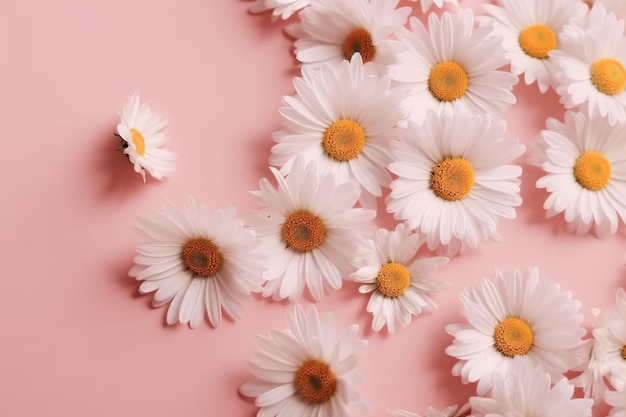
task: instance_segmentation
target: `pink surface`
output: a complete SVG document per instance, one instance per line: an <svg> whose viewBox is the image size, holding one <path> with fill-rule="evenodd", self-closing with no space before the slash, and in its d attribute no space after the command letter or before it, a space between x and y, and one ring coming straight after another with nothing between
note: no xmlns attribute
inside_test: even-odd
<svg viewBox="0 0 626 417"><path fill-rule="evenodd" d="M216 330L206 324L195 330L165 324L165 308L151 309L151 295L137 295L138 284L126 275L140 240L134 229L135 217L160 208L166 197L180 206L189 193L212 209L235 205L240 211L255 208L248 191L257 189L259 178L266 176L271 132L280 128L278 110L281 95L293 93L292 78L295 74L291 40L282 33L283 23L271 24L269 15L248 15L246 1L109 0L104 2L23 0L0 5L0 129L3 145L0 154L0 256L0 417L43 416L254 416L258 408L237 393L238 387L251 378L247 362L255 347L254 335L285 324L285 316L294 306L256 297L244 306L244 321L227 320ZM422 414L429 405L438 408L464 402L475 390L449 374L454 361L442 352L452 339L443 330L446 324L461 321L459 290L491 274L492 269L534 266L582 301L586 327L593 325L592 307L614 309L614 291L624 283L624 234L600 240L591 236L581 237L565 232L562 218L546 221L542 207L546 192L533 187L540 173L523 163L522 205L515 221L502 221L502 244L484 243L479 249L453 259L437 276L452 283L451 289L433 296L441 311L419 317L395 335L370 332L371 317L365 310L367 299L351 282L316 305L321 312L334 311L341 325L357 322L370 344L360 370L364 380L359 392L371 405L373 415L385 415L386 408L404 408ZM137 89L170 119L167 147L178 154L178 171L163 183L151 180L145 185L122 155L113 151L119 143L113 134L123 100ZM517 104L507 112L508 135L528 144L535 139L547 116L562 117L563 111L554 92L541 96L535 86L516 86ZM394 225L384 212L379 219L381 225ZM593 415L604 416L606 409L597 409ZM481 2L468 0L465 4L474 7Z"/></svg>

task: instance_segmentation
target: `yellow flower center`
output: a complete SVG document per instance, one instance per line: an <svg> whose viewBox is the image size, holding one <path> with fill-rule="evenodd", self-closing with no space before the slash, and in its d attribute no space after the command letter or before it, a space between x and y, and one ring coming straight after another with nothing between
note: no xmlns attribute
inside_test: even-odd
<svg viewBox="0 0 626 417"><path fill-rule="evenodd" d="M503 355L509 357L513 357L526 354L531 349L533 342L533 334L532 330L527 322L519 318L509 317L503 320L496 326L493 337L495 349Z"/></svg>
<svg viewBox="0 0 626 417"><path fill-rule="evenodd" d="M387 297L392 297L392 298L400 296L409 288L410 282L410 274L406 267L400 263L390 262L381 267L376 278L377 291Z"/></svg>
<svg viewBox="0 0 626 417"><path fill-rule="evenodd" d="M282 227L282 236L287 245L297 251L302 252L310 251L320 246L324 242L326 230L322 221L320 218L305 210L301 210L288 215Z"/></svg>
<svg viewBox="0 0 626 417"><path fill-rule="evenodd" d="M557 36L551 28L542 24L536 24L527 27L522 30L519 36L519 44L523 51L528 55L535 58L543 59L547 58L550 51L556 48L557 44Z"/></svg>
<svg viewBox="0 0 626 417"><path fill-rule="evenodd" d="M577 182L583 187L592 191L597 191L602 189L609 183L611 176L611 164L604 155L598 152L588 151L580 155L577 159L574 165L574 175Z"/></svg>
<svg viewBox="0 0 626 417"><path fill-rule="evenodd" d="M360 53L363 63L369 62L373 60L375 55L376 50L373 44L370 32L362 28L358 28L351 31L344 39L344 52L346 59L350 60L354 53Z"/></svg>
<svg viewBox="0 0 626 417"><path fill-rule="evenodd" d="M331 399L335 394L337 387L337 381L334 373L326 363L316 360L308 360L302 364L296 372L295 381L296 388L300 395L311 402L322 403Z"/></svg>
<svg viewBox="0 0 626 417"><path fill-rule="evenodd" d="M219 249L211 240L202 237L189 239L184 245L182 251L182 259L186 267L198 276L207 277L213 276L221 270L223 263L223 257Z"/></svg>
<svg viewBox="0 0 626 417"><path fill-rule="evenodd" d="M469 81L467 74L461 65L455 62L449 61L444 61L434 66L430 73L428 83L429 89L433 96L439 100L447 102L453 101L463 96L467 90Z"/></svg>
<svg viewBox="0 0 626 417"><path fill-rule="evenodd" d="M463 158L457 157L455 158L446 158L432 168L431 177L431 187L436 196L447 201L454 201L459 200L467 196L474 186L475 173L470 162Z"/></svg>
<svg viewBox="0 0 626 417"><path fill-rule="evenodd" d="M606 95L614 95L622 92L626 86L626 71L620 62L612 58L602 58L593 63L590 71L591 81L598 91Z"/></svg>
<svg viewBox="0 0 626 417"><path fill-rule="evenodd" d="M134 128L131 128L130 131L132 136L131 137L132 142L135 146L136 154L140 156L143 156L145 152L145 140L141 132Z"/></svg>
<svg viewBox="0 0 626 417"><path fill-rule="evenodd" d="M323 135L322 144L327 154L338 161L346 161L354 158L358 156L362 150L365 144L365 133L360 124L352 120L344 119L339 119L331 124L326 130Z"/></svg>

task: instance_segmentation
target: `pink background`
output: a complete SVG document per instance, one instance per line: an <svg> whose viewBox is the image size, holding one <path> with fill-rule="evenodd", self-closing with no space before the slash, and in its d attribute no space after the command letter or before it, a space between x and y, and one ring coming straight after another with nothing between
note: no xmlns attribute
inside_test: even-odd
<svg viewBox="0 0 626 417"><path fill-rule="evenodd" d="M257 409L251 401L239 396L236 389L251 377L247 362L255 347L254 335L285 324L285 316L294 306L254 297L244 307L244 321L226 320L219 329L165 325L165 308L152 309L150 295L137 295L138 283L127 276L137 245L143 242L134 229L135 217L160 208L164 198L181 205L189 193L212 209L234 205L241 211L256 208L248 191L257 189L259 179L270 174L267 165L272 132L280 128L278 109L281 95L293 93L292 78L296 73L291 40L282 33L283 22L271 23L269 14L248 15L249 2L204 0L110 0L99 2L76 0L39 1L25 0L0 4L0 132L2 143L0 160L0 417L44 416L254 416ZM365 311L367 300L351 282L316 305L323 312L334 311L341 325L357 323L370 344L360 370L364 380L359 392L371 405L373 415L383 416L387 408L405 408L421 414L431 405L437 408L465 402L474 390L449 374L454 361L442 352L452 339L442 330L446 324L462 321L458 292L492 273L493 269L534 266L582 301L586 327L593 325L592 307L614 309L614 293L624 283L624 236L580 238L565 232L562 218L545 221L542 206L546 193L533 187L540 173L520 161L524 168L522 194L524 201L516 220L501 222L502 244L484 243L475 251L453 259L437 276L453 284L450 289L433 297L441 310L418 318L394 335L370 332L371 318ZM142 181L122 155L114 151L119 142L113 134L123 100L137 89L170 119L167 147L178 154L178 170L166 182ZM518 103L507 112L508 135L528 144L535 139L547 116L562 117L563 111L554 92L541 96L536 87L517 86ZM378 224L394 226L383 210ZM464 5L476 8L480 2L468 0ZM606 415L603 407L593 415Z"/></svg>

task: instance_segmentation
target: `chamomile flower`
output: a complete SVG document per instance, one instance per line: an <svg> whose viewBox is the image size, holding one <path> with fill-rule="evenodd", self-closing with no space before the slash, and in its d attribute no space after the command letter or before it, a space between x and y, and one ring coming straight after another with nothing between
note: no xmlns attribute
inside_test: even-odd
<svg viewBox="0 0 626 417"><path fill-rule="evenodd" d="M148 103L140 104L140 96L137 91L124 103L120 114L121 120L117 127L117 136L121 138L123 152L134 166L135 172L140 173L145 183L145 170L156 179L161 180L172 173L175 169L175 154L162 148L165 142L165 135L160 131L167 125L167 119L151 109Z"/></svg>
<svg viewBox="0 0 626 417"><path fill-rule="evenodd" d="M320 318L315 307L311 306L305 311L301 306L297 305L294 312L288 315L288 329L272 329L267 336L258 335L256 340L258 349L249 363L256 380L247 383L240 387L240 391L243 395L255 398L255 404L262 408L256 415L260 417L281 416L335 417L351 416L355 408L364 409L365 405L355 387L361 381L356 371L368 342L357 338L358 325L352 325L338 334L334 316L330 313Z"/></svg>
<svg viewBox="0 0 626 417"><path fill-rule="evenodd" d="M553 380L540 366L518 359L513 359L508 373L495 373L493 391L489 397L471 397L470 402L473 417L504 417L513 416L520 417L549 416L558 415L576 417L591 417L593 401L589 399L573 398L574 388L565 377L561 377L552 385Z"/></svg>
<svg viewBox="0 0 626 417"><path fill-rule="evenodd" d="M421 127L409 120L408 129L398 129L400 140L394 143L393 152L394 160L388 168L398 177L390 184L391 192L387 200L387 211L394 214L394 218L405 221L408 226L425 236L429 249L452 256L469 248L475 248L482 239L500 239L497 231L499 218L513 219L516 215L515 207L522 203L519 193L521 167L509 163L524 152L525 148L516 141L502 138L506 126L504 121L495 121L489 116L472 115L464 111L438 117L432 110L426 117Z"/></svg>
<svg viewBox="0 0 626 417"><path fill-rule="evenodd" d="M420 125L428 110L434 110L438 114L450 114L464 108L476 114L490 113L501 114L505 107L516 102L512 89L518 78L508 72L497 70L509 62L501 52L501 39L491 35L491 28L487 24L474 29L474 15L470 9L460 9L455 12L444 12L440 19L434 12L428 16L428 29L415 17L410 18L410 30L403 30L399 36L409 45L408 49L398 54L399 63L389 67L390 77L408 90L400 108Z"/></svg>
<svg viewBox="0 0 626 417"><path fill-rule="evenodd" d="M547 120L547 129L541 132L541 144L535 147L535 155L530 162L541 167L547 173L535 183L540 188L544 188L550 193L544 204L547 218L563 213L569 229L581 235L593 228L599 237L616 233L619 224L626 220L626 161L623 157L626 153L626 137L621 126L611 126L598 115L589 117L583 113L576 113L569 111L565 115L564 123L552 118Z"/></svg>
<svg viewBox="0 0 626 417"><path fill-rule="evenodd" d="M561 292L560 286L540 277L538 268L530 268L526 271L514 270L505 274L496 269L492 277L483 279L480 286L464 288L460 296L463 306L463 312L468 323L447 325L446 331L454 337L453 343L446 348L446 353L458 359L452 370L453 375L462 377L462 383L478 382L477 391L482 396L495 386L494 379L498 373L511 374L513 359L541 366L554 380L558 380L566 371L579 368L586 360L587 349L582 339L586 331L581 327L583 317L579 312L580 302L572 299L570 292Z"/></svg>
<svg viewBox="0 0 626 417"><path fill-rule="evenodd" d="M451 406L439 411L436 410L431 407L428 408L426 413L423 417L459 417L467 415L469 411L469 403L460 408L456 406ZM403 410L388 410L389 414L390 414L394 417L422 417L417 414L413 413Z"/></svg>
<svg viewBox="0 0 626 417"><path fill-rule="evenodd" d="M459 6L458 0L408 0L414 2L415 2L419 1L420 3L422 13L426 13L434 4L437 8L441 8L446 4L450 4L457 7Z"/></svg>
<svg viewBox="0 0 626 417"><path fill-rule="evenodd" d="M411 321L413 315L417 316L425 311L433 311L437 309L435 302L430 298L429 293L438 292L448 287L447 283L433 279L431 275L442 265L448 263L448 257L435 257L414 259L416 254L422 243L418 234L412 232L400 223L393 232L385 229L378 229L375 235L374 243L374 253L361 260L361 267L350 276L354 281L364 284L358 289L362 293L372 293L366 310L373 314L372 330L379 331L386 325L390 333L394 333L398 325L407 326Z"/></svg>
<svg viewBox="0 0 626 417"><path fill-rule="evenodd" d="M274 168L270 168L279 186L275 189L265 177L260 182L260 190L253 193L262 207L251 221L250 227L255 231L270 259L265 277L268 281L263 291L263 297L273 296L276 301L288 298L292 301L298 299L306 286L316 300L322 299L324 288L334 290L342 287L342 277L348 277L353 259L358 256L361 249L366 246L366 238L370 236L375 211L354 207L360 195L360 189L355 182L338 183L332 174L320 174L314 166L305 164L303 158L297 158L286 178Z"/></svg>
<svg viewBox="0 0 626 417"><path fill-rule="evenodd" d="M545 94L551 84L555 66L550 56L551 52L560 47L559 35L566 23L573 18L579 18L585 15L588 9L583 2L573 2L569 0L529 0L521 2L517 0L499 0L499 6L488 4L482 6L491 16L486 22L494 21L494 33L501 37L505 56L511 61L511 72L516 75L524 74L525 84L530 85L536 81L540 91Z"/></svg>
<svg viewBox="0 0 626 417"><path fill-rule="evenodd" d="M391 179L386 166L391 162L390 145L395 135L395 126L401 118L398 95L389 89L389 77L379 77L372 63L363 64L359 54L355 54L350 61L344 61L336 66L325 64L318 71L303 67L303 77L293 80L297 94L293 97L287 96L283 98L285 105L280 111L285 129L274 134L273 139L278 143L271 148L270 164L279 167L283 175L288 175L296 156L302 156L307 163L314 161L324 174L331 173L341 182L356 180L363 189L362 198L366 193L378 197L382 195L381 186L388 187Z"/></svg>
<svg viewBox="0 0 626 417"><path fill-rule="evenodd" d="M310 5L311 0L255 0L255 3L251 5L250 12L255 13L260 13L271 10L272 12L272 20L274 21L280 18L281 19L285 20L289 18L298 11Z"/></svg>
<svg viewBox="0 0 626 417"><path fill-rule="evenodd" d="M184 213L171 203L166 201L164 213L152 213L151 217L139 218L137 227L140 233L148 239L148 243L139 246L129 275L142 282L138 291L143 294L155 291L152 306L159 307L169 303L166 322L171 325L177 322L188 323L193 328L199 326L206 313L212 326L217 328L222 322L222 308L231 318L242 319L241 303L253 292L261 292L264 281L262 277L263 258L259 251L259 243L251 231L244 229L243 221L237 220L234 209L218 210L210 213L204 205L197 205L193 198L189 196Z"/></svg>
<svg viewBox="0 0 626 417"><path fill-rule="evenodd" d="M397 8L399 0L348 0L344 1L328 0L316 0L298 14L301 21L287 28L288 33L295 38L295 51L297 60L305 66L319 67L324 61L336 65L345 60L349 60L357 51L362 57L363 62L373 62L380 74L386 74L388 65L395 62L397 52L404 48L403 44L394 38L396 33L401 30L411 10L407 7Z"/></svg>
<svg viewBox="0 0 626 417"><path fill-rule="evenodd" d="M624 33L624 20L618 20L613 13L608 13L602 3L596 2L584 19L576 19L564 27L560 38L562 47L551 52L550 57L557 68L555 74L556 89L561 97L560 101L568 108L584 105L590 117L600 115L613 125L626 121L626 37Z"/></svg>

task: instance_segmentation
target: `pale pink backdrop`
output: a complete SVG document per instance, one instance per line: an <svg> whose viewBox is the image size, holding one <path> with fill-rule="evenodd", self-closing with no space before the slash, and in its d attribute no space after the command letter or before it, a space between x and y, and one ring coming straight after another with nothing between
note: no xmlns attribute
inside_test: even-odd
<svg viewBox="0 0 626 417"><path fill-rule="evenodd" d="M165 308L152 309L150 295L137 295L137 282L127 277L137 245L143 242L134 229L135 217L160 208L164 198L181 205L189 193L212 209L235 205L241 211L255 208L248 191L256 189L260 178L269 174L267 167L271 132L280 128L278 109L281 95L293 93L292 78L296 73L291 40L282 33L283 23L271 23L269 14L248 15L249 2L234 0L109 0L100 2L79 0L38 1L26 0L0 3L0 260L0 417L221 416L254 417L257 407L237 394L237 388L251 377L247 362L255 347L254 335L285 324L285 316L294 306L254 297L244 306L244 321L227 320L216 330L206 324L194 330L182 325L168 327L164 322ZM540 174L523 161L523 204L515 221L502 221L503 244L482 244L479 249L452 260L438 275L452 284L449 290L434 297L441 310L418 318L394 335L370 332L371 318L365 311L367 300L352 283L317 304L320 312L334 311L341 325L357 322L370 347L360 369L364 381L359 390L371 406L371 415L383 416L387 408L403 408L418 412L465 402L474 390L449 374L454 361L442 352L452 339L443 331L444 325L462 320L458 292L499 268L535 266L582 302L586 328L593 324L592 307L614 309L614 293L624 283L624 235L600 240L591 236L580 238L565 232L562 218L545 221L541 204L547 195L533 186ZM117 137L113 136L122 102L136 89L170 119L168 148L178 153L178 171L164 182L143 181L117 151ZM541 96L535 87L516 86L519 102L507 112L508 134L528 145L537 135L547 116L562 117L563 111L554 92ZM394 223L382 212L379 224L392 227ZM464 2L478 11L479 0ZM604 416L607 409L599 408L593 415Z"/></svg>

